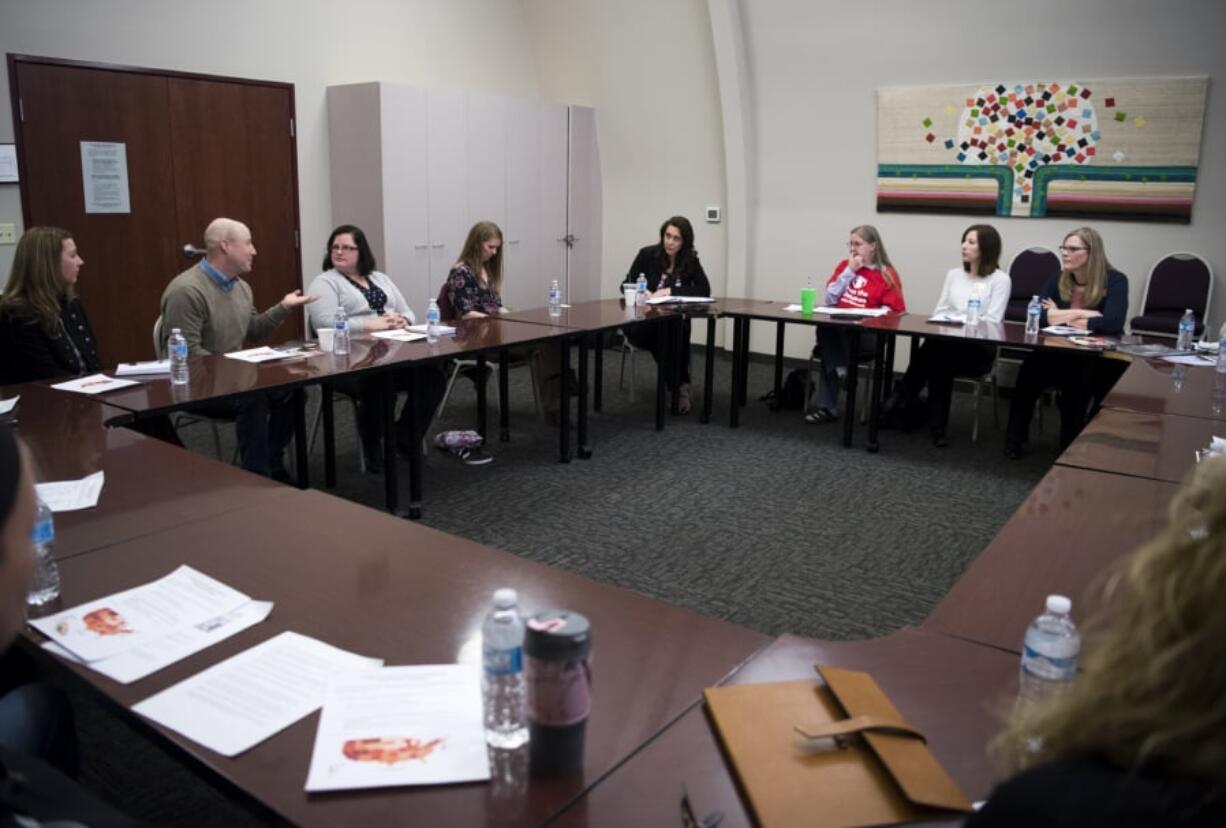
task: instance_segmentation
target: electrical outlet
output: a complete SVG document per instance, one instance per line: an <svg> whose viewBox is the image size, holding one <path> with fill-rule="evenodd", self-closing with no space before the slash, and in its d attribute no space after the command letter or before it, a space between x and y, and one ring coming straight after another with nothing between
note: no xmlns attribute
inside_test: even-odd
<svg viewBox="0 0 1226 828"><path fill-rule="evenodd" d="M15 224L11 223L0 223L0 244L7 245L11 245L16 243L15 232Z"/></svg>

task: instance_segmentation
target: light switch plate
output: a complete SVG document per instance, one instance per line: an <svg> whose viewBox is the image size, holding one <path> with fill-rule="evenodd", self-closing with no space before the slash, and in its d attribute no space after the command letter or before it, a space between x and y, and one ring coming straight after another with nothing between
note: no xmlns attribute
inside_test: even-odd
<svg viewBox="0 0 1226 828"><path fill-rule="evenodd" d="M11 223L0 223L0 244L11 245L16 243L15 234L15 224Z"/></svg>

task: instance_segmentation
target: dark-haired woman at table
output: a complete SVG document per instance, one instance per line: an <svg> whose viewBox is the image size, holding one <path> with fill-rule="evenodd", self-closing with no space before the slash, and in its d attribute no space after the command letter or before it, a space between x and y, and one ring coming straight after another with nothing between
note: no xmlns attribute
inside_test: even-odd
<svg viewBox="0 0 1226 828"><path fill-rule="evenodd" d="M377 269L377 263L364 232L358 227L346 224L333 229L326 246L322 266L325 270L314 279L308 291L319 300L307 306L312 325L316 330L332 327L338 308L343 309L352 333L357 334L404 328L414 322L413 312L393 281ZM367 471L373 474L382 471L381 405L383 398L384 378L377 375L362 375L355 380L340 380L336 386L357 398L358 426ZM445 389L445 379L439 367L429 365L418 368L420 398L408 400L396 423L398 449L403 453L414 450L408 436L415 416L418 436L424 436ZM393 380L396 390L410 391L409 372L397 371Z"/></svg>
<svg viewBox="0 0 1226 828"><path fill-rule="evenodd" d="M1209 828L1226 824L1226 620L1226 459L1212 458L1200 464L1172 500L1166 530L1126 560L1107 583L1104 609L1087 624L1082 669L1068 692L1043 705L1020 705L992 748L1016 776L997 787L983 808L966 821L967 828L1011 828L1015 826L1079 826Z"/></svg>
<svg viewBox="0 0 1226 828"><path fill-rule="evenodd" d="M689 220L682 216L672 216L660 226L660 242L641 248L625 277L623 284L635 284L640 273L646 278L648 298L672 296L711 296L710 284L694 247L694 230ZM663 365L670 389L676 398L678 414L687 414L691 410L690 383L690 323L688 319L683 322L684 330L681 340L684 344L680 356L680 382L675 384L670 365ZM658 364L665 357L666 332L659 324L629 326L624 330L628 340L637 348L649 350Z"/></svg>
<svg viewBox="0 0 1226 828"><path fill-rule="evenodd" d="M826 307L873 309L884 307L900 313L906 310L900 279L889 258L877 229L870 225L860 225L850 232L847 258L839 261L826 283L824 301ZM818 326L816 352L821 354L821 374L815 411L805 415L806 423L836 422L840 374L845 373L849 364L852 336L859 336L861 352L871 351L876 346L876 336L849 327Z"/></svg>
<svg viewBox="0 0 1226 828"><path fill-rule="evenodd" d="M996 345L987 342L959 341L932 337L926 339L914 355L903 378L884 407L883 416L887 421L898 416L907 417L915 407L921 391L928 385L928 419L934 444L939 447L947 445L946 434L955 376L979 377L991 370L996 354ZM970 299L978 299L981 305L980 318L984 322L1001 322L1011 293L1011 278L999 268L1002 245L998 232L991 225L975 224L965 230L961 240L962 266L947 273L934 315L965 315Z"/></svg>
<svg viewBox="0 0 1226 828"><path fill-rule="evenodd" d="M1126 276L1113 268L1107 258L1101 236L1093 228L1083 227L1067 233L1060 247L1062 272L1049 280L1040 293L1042 305L1041 326L1060 325L1083 329L1092 334L1118 335L1123 333L1128 304L1128 281ZM1101 400L1127 366L1116 360L1095 359L1089 370L1089 388L1085 387L1085 357L1037 349L1027 356L1020 367L1010 407L1005 453L1011 459L1018 459L1023 452L1036 402L1045 388L1058 388L1061 417L1060 446L1067 447L1084 426L1089 399Z"/></svg>

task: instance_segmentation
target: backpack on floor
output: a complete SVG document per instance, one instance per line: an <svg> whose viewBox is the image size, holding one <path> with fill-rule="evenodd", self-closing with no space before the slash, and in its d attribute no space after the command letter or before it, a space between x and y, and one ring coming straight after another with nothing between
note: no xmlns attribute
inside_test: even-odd
<svg viewBox="0 0 1226 828"><path fill-rule="evenodd" d="M797 368L788 373L781 386L777 398L774 389L760 397L760 401L767 402L772 411L785 410L804 410L806 402L805 395L806 386L804 369Z"/></svg>

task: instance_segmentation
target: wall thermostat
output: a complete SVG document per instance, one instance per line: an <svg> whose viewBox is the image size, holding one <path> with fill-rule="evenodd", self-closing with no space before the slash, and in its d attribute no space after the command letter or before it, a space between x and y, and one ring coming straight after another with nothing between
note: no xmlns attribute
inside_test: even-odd
<svg viewBox="0 0 1226 828"><path fill-rule="evenodd" d="M709 223L719 223L721 219L721 214L720 207L716 206L708 206L706 209L706 221Z"/></svg>

